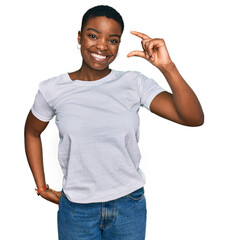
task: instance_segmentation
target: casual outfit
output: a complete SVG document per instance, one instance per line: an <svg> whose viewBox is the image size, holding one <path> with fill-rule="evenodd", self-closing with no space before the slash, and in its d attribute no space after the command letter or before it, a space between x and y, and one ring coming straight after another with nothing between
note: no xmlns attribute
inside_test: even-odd
<svg viewBox="0 0 228 240"><path fill-rule="evenodd" d="M69 201L66 196L62 193L59 204L58 219L58 226L59 240L75 240L73 239L82 240L144 240L146 232L146 219L147 215L146 204L146 200L144 194L144 189L143 187L130 194L114 200L106 202L82 204Z"/></svg>
<svg viewBox="0 0 228 240"><path fill-rule="evenodd" d="M59 143L58 158L63 172L63 195L60 202L60 208L65 208L62 206L79 206L82 222L84 218L84 210L92 211L98 211L102 204L110 203L110 207L111 211L115 212L119 205L118 201L122 203L124 208L127 200L133 200L128 197L124 197L140 189L144 189L143 187L146 181L144 174L139 167L141 156L138 146L139 134L139 125L140 121L138 113L140 105L150 110L150 104L154 97L158 94L164 91L154 80L145 76L138 72L130 71L125 72L113 70L106 77L94 81L71 80L69 74L65 73L41 82L32 107L32 113L39 119L45 122L49 121L55 116L55 121L59 131L60 140ZM121 220L117 220L117 226L122 227ZM94 210L89 208L94 205ZM116 239L112 237L109 239ZM88 240L91 238L84 238Z"/></svg>

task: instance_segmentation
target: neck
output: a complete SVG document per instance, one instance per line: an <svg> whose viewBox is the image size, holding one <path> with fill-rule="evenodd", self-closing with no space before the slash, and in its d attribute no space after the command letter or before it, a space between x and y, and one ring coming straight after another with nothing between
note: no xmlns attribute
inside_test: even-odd
<svg viewBox="0 0 228 240"><path fill-rule="evenodd" d="M110 67L104 68L106 69L100 70L92 69L88 67L83 64L82 64L81 68L77 71L78 79L88 81L92 81L100 79L108 75L111 71L112 70L108 68Z"/></svg>

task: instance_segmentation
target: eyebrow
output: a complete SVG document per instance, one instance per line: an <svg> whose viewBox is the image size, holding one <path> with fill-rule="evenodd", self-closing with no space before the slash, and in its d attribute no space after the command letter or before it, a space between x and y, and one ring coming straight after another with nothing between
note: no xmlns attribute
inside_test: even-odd
<svg viewBox="0 0 228 240"><path fill-rule="evenodd" d="M93 28L88 28L87 31L91 30L96 32L100 34L102 33L100 31ZM116 37L120 38L120 35L116 34L112 34L108 36L112 37Z"/></svg>

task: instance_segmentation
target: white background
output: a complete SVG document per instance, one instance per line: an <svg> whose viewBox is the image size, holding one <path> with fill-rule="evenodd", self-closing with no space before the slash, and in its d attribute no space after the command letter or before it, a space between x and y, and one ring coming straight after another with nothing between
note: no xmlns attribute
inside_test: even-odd
<svg viewBox="0 0 228 240"><path fill-rule="evenodd" d="M126 28L123 35L119 55L110 68L118 70L137 70L155 79L158 83L169 91L168 85L162 74L145 60L138 58L125 58L128 52L141 48L140 39L130 34L130 30L140 31L152 37L164 38L172 59L185 79L197 94L205 113L205 122L203 126L194 128L182 126L156 116L144 108L140 108L140 136L139 145L142 156L140 167L146 175L145 191L148 215L146 239L161 240L173 239L178 240L228 240L228 185L227 122L228 118L227 109L228 98L227 93L227 41L227 6L224 1L197 0L185 1L181 0L137 1L111 1L41 0L37 1L21 0L9 0L0 3L1 42L0 46L1 72L0 104L1 110L1 202L0 207L1 229L1 239L57 239L57 214L58 206L46 201L34 193L35 184L27 162L24 150L24 123L38 89L39 82L62 73L74 71L80 67L81 59L77 44L77 32L80 27L82 16L87 9L99 4L109 4L118 10L124 18ZM57 159L58 131L53 119L42 135L46 182L54 189L61 190L62 173Z"/></svg>

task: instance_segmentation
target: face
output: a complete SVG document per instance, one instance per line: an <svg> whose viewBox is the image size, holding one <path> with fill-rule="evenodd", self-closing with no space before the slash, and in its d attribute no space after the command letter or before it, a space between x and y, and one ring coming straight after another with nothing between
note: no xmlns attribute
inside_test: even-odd
<svg viewBox="0 0 228 240"><path fill-rule="evenodd" d="M108 18L101 16L102 17L97 17L89 19L87 23L84 27L82 31L78 33L78 41L81 46L81 52L83 59L83 63L82 67L88 67L94 70L101 70L108 69L109 64L116 58L120 42L122 30L120 24L116 21L114 19Z"/></svg>

